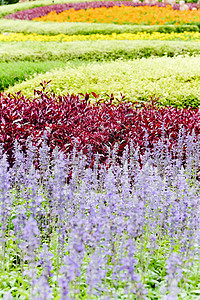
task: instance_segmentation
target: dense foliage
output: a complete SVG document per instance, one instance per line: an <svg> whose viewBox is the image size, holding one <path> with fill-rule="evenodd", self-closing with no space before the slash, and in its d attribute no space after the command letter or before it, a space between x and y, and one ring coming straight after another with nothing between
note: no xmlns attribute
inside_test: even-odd
<svg viewBox="0 0 200 300"><path fill-rule="evenodd" d="M69 153L75 144L79 152L82 151L85 155L91 152L101 154L101 161L106 161L109 155L109 148L113 149L116 143L118 144L118 154L121 155L125 147L131 143L135 148L139 147L142 154L145 148L152 149L162 141L166 146L168 151L178 155L176 148L178 141L178 135L181 128L184 128L185 134L193 134L196 138L200 132L200 118L198 110L188 109L177 109L172 107L162 108L158 108L154 105L144 105L143 109L138 109L137 104L123 102L123 96L117 101L119 102L117 106L113 103L114 97L111 95L107 102L103 99L98 99L99 95L92 93L93 98L96 100L94 104L90 104L88 93L82 99L81 96L69 95L58 96L44 91L45 84L42 91L35 91L35 98L33 99L24 97L21 93L12 94L1 94L0 103L0 142L4 144L5 150L9 155L10 162L13 161L13 148L16 139L21 145L23 150L26 151L26 140L30 135L35 146L40 145L42 137L46 134L47 141L51 151L57 146L65 153Z"/></svg>
<svg viewBox="0 0 200 300"><path fill-rule="evenodd" d="M200 55L200 49L197 42L173 41L160 41L156 40L152 42L147 40L137 41L132 42L127 40L121 41L103 41L78 41L61 43L53 42L38 42L34 41L18 42L8 42L0 43L0 60L3 62L9 62L24 61L37 62L39 61L44 62L49 60L53 61L74 62L101 62L121 60L122 69L124 69L124 61L144 58L159 57L167 56L172 57L182 56L184 61L186 56L195 56ZM150 66L154 74L154 65ZM115 67L111 65L112 71ZM141 64L138 60L136 64ZM80 91L71 91L75 93ZM162 61L166 61L164 57ZM22 88L21 87L16 89L18 90ZM77 81L79 76L77 76ZM62 89L66 87L63 86ZM52 78L54 78L53 74Z"/></svg>
<svg viewBox="0 0 200 300"><path fill-rule="evenodd" d="M78 22L71 23L67 23L41 22L40 23L28 20L20 20L4 19L0 19L0 32L5 34L11 32L15 33L20 32L26 34L31 34L31 33L43 35L56 35L60 34L75 35L82 35L99 34L103 34L103 35L115 33L117 34L124 33L136 33L140 32L151 33L155 32L166 33L173 33L194 32L198 32L199 30L198 26L194 25L123 25L100 23L95 23L91 24Z"/></svg>
<svg viewBox="0 0 200 300"><path fill-rule="evenodd" d="M17 83L21 82L32 77L37 74L44 73L50 70L65 66L65 63L62 61L47 61L43 62L39 61L38 62L28 61L17 61L13 62L0 62L0 91L3 91L11 86L12 86Z"/></svg>
<svg viewBox="0 0 200 300"><path fill-rule="evenodd" d="M32 79L26 81L8 89L11 93L23 90L24 95L33 96L33 86L37 90L40 86L41 81L47 81L52 80L49 89L57 94L88 93L94 92L103 96L112 93L116 96L120 95L120 92L125 95L128 100L135 102L148 101L154 94L158 100L159 104L164 106L171 105L178 107L198 107L200 102L199 77L200 79L200 61L199 56L195 57L183 56L172 58L168 57L141 59L126 61L121 60L110 62L94 62L81 64L78 60L79 65L68 63L65 69L57 70L36 76ZM112 41L108 44L103 41L98 42L108 47L112 45L117 46L116 41ZM132 41L123 41L124 47L129 47ZM98 55L98 43L94 41L93 43L97 43L93 51L95 56L95 50ZM145 48L144 41L135 44ZM85 40L84 45L89 47L91 42ZM103 48L100 54L104 55ZM109 48L107 53L109 56ZM111 48L110 53L112 54Z"/></svg>

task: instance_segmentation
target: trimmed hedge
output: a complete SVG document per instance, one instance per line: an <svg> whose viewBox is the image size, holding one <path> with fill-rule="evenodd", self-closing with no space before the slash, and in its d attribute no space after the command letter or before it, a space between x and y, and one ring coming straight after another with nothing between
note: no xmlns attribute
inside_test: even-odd
<svg viewBox="0 0 200 300"><path fill-rule="evenodd" d="M149 105L144 105L142 110L135 108L132 103L123 102L123 95L119 100L117 106L113 104L114 97L111 95L108 100L104 99L99 100L99 95L92 93L96 99L95 103L91 106L88 93L82 96L68 95L56 96L45 91L45 89L49 82L42 84L42 91L35 91L35 98L27 98L19 92L14 95L8 94L0 94L0 144L3 144L9 156L9 161L12 162L14 144L16 140L21 144L23 150L26 151L26 141L29 136L32 142L35 146L40 146L45 133L47 143L52 151L56 146L67 154L73 149L75 144L78 151L82 150L84 154L99 153L101 161L105 161L109 155L108 147L112 149L118 143L118 154L122 155L125 147L131 142L134 148L139 148L141 153L145 150L154 148L158 142L166 143L167 150L173 152L178 142L178 137L180 132L180 128L184 128L185 135L190 134L199 135L200 131L200 119L199 110L187 109L177 109L172 107L162 108L157 108L155 104Z"/></svg>
<svg viewBox="0 0 200 300"><path fill-rule="evenodd" d="M145 26L137 25L127 25L105 24L99 24L91 23L93 24L83 23L54 23L38 22L23 20L12 20L0 19L0 33L9 32L21 32L25 34L34 33L41 34L56 35L61 33L69 35L81 34L82 35L87 35L99 33L100 34L125 33L149 32L147 33L156 32L168 33L175 32L185 32L183 31L192 32L199 32L199 27L195 25L143 25Z"/></svg>
<svg viewBox="0 0 200 300"><path fill-rule="evenodd" d="M132 60L138 58L160 57L165 56L172 57L180 55L187 55L192 56L200 54L200 42L168 41L157 41L159 40L151 41L146 40L144 41L106 41L76 41L67 43L47 42L33 42L29 41L23 42L4 42L0 43L0 58L1 62L18 61L36 61L57 60L61 60L66 62L71 61L76 61L76 60L84 62L91 61L100 61L98 62L117 60Z"/></svg>
<svg viewBox="0 0 200 300"><path fill-rule="evenodd" d="M31 78L32 76L37 74L44 73L53 69L59 68L65 66L65 62L59 61L32 62L26 61L18 61L16 62L10 62L6 63L4 62L0 62L0 91L2 91L15 84Z"/></svg>
<svg viewBox="0 0 200 300"><path fill-rule="evenodd" d="M95 92L102 95L114 93L116 95L124 94L126 98L134 102L149 101L149 97L155 95L161 105L173 105L179 107L183 107L191 106L195 107L199 106L200 100L200 56L196 57L180 57L172 58L168 57L141 59L126 62L121 60L112 62L103 62L100 64L96 62L84 64L79 66L67 64L66 69L49 72L17 85L7 91L12 93L21 90L27 95L32 95L33 91L33 87L38 88L41 81L47 81L52 80L50 90L58 94Z"/></svg>

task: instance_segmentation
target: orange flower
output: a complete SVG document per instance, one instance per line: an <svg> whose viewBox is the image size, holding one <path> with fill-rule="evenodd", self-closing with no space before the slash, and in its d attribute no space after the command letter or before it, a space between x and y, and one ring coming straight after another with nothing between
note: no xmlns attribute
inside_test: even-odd
<svg viewBox="0 0 200 300"><path fill-rule="evenodd" d="M58 14L54 11L45 16L38 18L33 19L39 21L66 22L87 22L91 23L95 22L102 23L130 24L142 24L146 25L163 24L189 24L200 23L200 10L193 10L185 11L173 10L171 6L169 5L165 7L152 6L141 6L137 7L127 6L116 6L108 8L104 7L96 8L83 9L76 11L72 9L64 11Z"/></svg>

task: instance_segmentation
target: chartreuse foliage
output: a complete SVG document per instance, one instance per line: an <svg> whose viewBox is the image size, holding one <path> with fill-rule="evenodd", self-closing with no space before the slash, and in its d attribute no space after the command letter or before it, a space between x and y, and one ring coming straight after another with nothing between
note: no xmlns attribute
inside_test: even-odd
<svg viewBox="0 0 200 300"><path fill-rule="evenodd" d="M29 34L31 33L52 35L63 34L73 35L78 34L84 35L97 34L127 33L147 32L149 33L156 32L167 33L176 32L178 33L187 31L188 32L198 32L199 30L198 26L194 25L140 25L128 25L106 24L100 24L94 23L92 24L76 22L72 23L65 23L41 22L37 22L24 20L0 19L0 33L9 32L21 32L25 34Z"/></svg>
<svg viewBox="0 0 200 300"><path fill-rule="evenodd" d="M159 98L158 102L163 105L186 106L190 105L194 107L198 106L200 98L199 81L200 83L200 61L199 57L177 57L175 58L163 57L161 58L137 59L138 60L124 62L122 61L98 63L92 63L81 65L78 67L73 67L69 63L65 69L49 72L43 75L35 76L35 78L28 80L9 89L8 92L15 92L21 90L27 95L31 95L33 91L32 87L38 88L42 80L46 81L51 80L51 90L56 93L79 93L94 92L101 95L105 93L109 94L113 93L115 95L123 94L132 101L149 101L149 97L154 95Z"/></svg>
<svg viewBox="0 0 200 300"><path fill-rule="evenodd" d="M0 91L2 91L15 84L23 81L28 78L32 77L34 75L47 72L47 71L65 66L65 62L56 60L58 61L47 61L43 62L39 61L40 62L27 61L23 61L7 62L9 63L4 62L0 62Z"/></svg>
<svg viewBox="0 0 200 300"><path fill-rule="evenodd" d="M136 58L145 58L157 56L161 57L165 55L171 57L179 55L196 55L200 54L199 42L157 41L159 40L153 41L128 41L76 41L67 43L47 42L36 42L32 41L22 42L8 42L0 43L0 60L4 62L21 60L36 61L57 60L70 61L74 60L85 61L108 61L120 59L123 60L132 60Z"/></svg>

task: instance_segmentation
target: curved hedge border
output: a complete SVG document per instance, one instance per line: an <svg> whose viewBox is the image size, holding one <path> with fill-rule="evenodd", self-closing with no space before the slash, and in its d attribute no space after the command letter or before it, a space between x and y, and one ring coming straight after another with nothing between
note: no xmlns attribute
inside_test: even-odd
<svg viewBox="0 0 200 300"><path fill-rule="evenodd" d="M129 60L133 60L139 58L161 57L165 56L170 57L175 57L179 55L186 56L193 56L200 55L200 42L170 41L150 41L144 40L142 41L118 41L76 41L68 43L60 43L58 48L56 48L56 42L49 42L45 44L45 42L33 42L29 41L25 42L17 42L1 43L0 48L0 58L1 62L28 61L45 61L50 60L55 61L57 60L67 62L73 61L84 62L92 62L97 61L99 62L114 61L119 59L124 61Z"/></svg>
<svg viewBox="0 0 200 300"><path fill-rule="evenodd" d="M129 33L147 32L148 33L156 32L165 33L169 33L176 32L174 33L191 32L198 32L200 28L196 25L126 25L91 23L92 24L76 22L72 23L50 23L42 22L37 22L24 20L0 19L0 33L7 33L11 32L28 34L33 33L48 35L66 34L71 35L79 34L84 35L96 34Z"/></svg>
<svg viewBox="0 0 200 300"><path fill-rule="evenodd" d="M33 87L39 89L41 81L47 81L52 80L50 90L56 94L79 93L86 93L94 92L103 95L112 93L117 97L121 91L130 101L149 101L149 96L154 95L159 98L159 103L164 106L171 105L178 107L189 107L187 106L199 107L200 99L199 80L200 76L199 57L177 57L173 58L167 57L142 59L126 61L101 62L103 63L94 62L83 64L78 60L78 65L67 63L65 69L56 70L45 74L39 75L31 79L11 87L8 91L12 93L22 90L25 95L29 96L33 96ZM87 43L83 45L91 45Z"/></svg>

